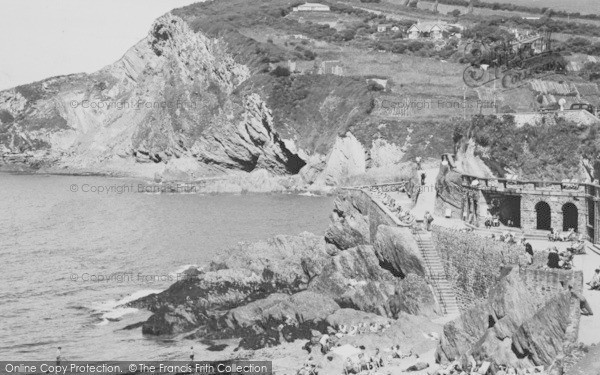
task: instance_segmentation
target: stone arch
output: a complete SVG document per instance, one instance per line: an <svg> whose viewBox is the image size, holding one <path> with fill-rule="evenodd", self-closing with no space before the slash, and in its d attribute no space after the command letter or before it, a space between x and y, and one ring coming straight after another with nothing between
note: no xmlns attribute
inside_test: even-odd
<svg viewBox="0 0 600 375"><path fill-rule="evenodd" d="M563 221L563 231L567 231L571 228L578 232L578 210L576 205L570 202L566 202L562 207Z"/></svg>
<svg viewBox="0 0 600 375"><path fill-rule="evenodd" d="M551 209L548 203L544 201L540 201L535 205L536 217L536 229L545 230L551 230Z"/></svg>

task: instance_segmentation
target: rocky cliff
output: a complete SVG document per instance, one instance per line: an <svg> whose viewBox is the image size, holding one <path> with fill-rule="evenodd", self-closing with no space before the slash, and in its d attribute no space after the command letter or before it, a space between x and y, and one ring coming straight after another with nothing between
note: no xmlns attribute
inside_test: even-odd
<svg viewBox="0 0 600 375"><path fill-rule="evenodd" d="M273 191L297 188L327 189L347 181L350 177L368 175L372 168L378 179L389 179L400 173L404 155L396 144L385 142L377 135L357 139L354 128L366 118L372 109L373 96L363 78L316 74L304 74L280 77L270 73L268 62L276 57L275 46L246 37L233 29L222 31L208 15L221 5L208 3L167 14L155 21L147 37L134 46L118 61L92 74L77 74L51 78L0 92L0 170L17 170L56 173L90 173L131 176L167 180L192 180L226 177L229 182L246 190ZM209 191L240 191L225 184ZM231 1L224 12L236 15L237 6ZM246 10L264 12L244 4Z"/></svg>
<svg viewBox="0 0 600 375"><path fill-rule="evenodd" d="M42 167L50 171L89 171L103 173L120 173L152 176L156 173L168 175L187 174L205 175L231 169L246 171L264 169L277 173L297 173L305 163L294 153L290 151L275 130L270 111L257 94L235 95L233 90L251 75L248 68L233 61L221 43L194 32L179 18L167 13L154 23L148 36L131 49L117 62L93 74L58 77L0 92L0 149L3 162L11 164L19 162L29 166Z"/></svg>
<svg viewBox="0 0 600 375"><path fill-rule="evenodd" d="M466 311L457 319L446 324L436 355L438 361L445 362L459 359L465 361L470 354L477 360L483 361L487 360L499 365L503 364L517 368L527 368L540 365L548 366L553 364L556 358L563 354L568 341L567 332L572 320L579 317L572 315L572 297L569 291L558 292L545 296L534 293L524 284L517 267L505 275L496 286L491 289L488 300Z"/></svg>

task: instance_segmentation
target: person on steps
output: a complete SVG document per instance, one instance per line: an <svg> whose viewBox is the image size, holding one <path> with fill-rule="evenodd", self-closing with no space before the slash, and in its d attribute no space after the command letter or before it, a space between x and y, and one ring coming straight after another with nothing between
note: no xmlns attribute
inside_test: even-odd
<svg viewBox="0 0 600 375"><path fill-rule="evenodd" d="M424 220L426 224L426 227L427 231L431 231L431 224L433 220L433 216L431 215L429 211L426 211L424 216Z"/></svg>

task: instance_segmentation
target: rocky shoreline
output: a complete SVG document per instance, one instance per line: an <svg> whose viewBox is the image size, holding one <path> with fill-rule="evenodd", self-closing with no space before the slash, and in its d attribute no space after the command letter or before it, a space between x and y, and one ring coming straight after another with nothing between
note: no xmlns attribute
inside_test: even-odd
<svg viewBox="0 0 600 375"><path fill-rule="evenodd" d="M371 337L371 348L398 345L406 352L427 350L433 356L435 337L441 333L441 325L432 323L431 319L439 318L437 305L432 292L422 276L422 266L410 247L402 247L410 233L400 233L397 228L379 224L376 240L371 243L368 226L358 230L359 235L349 236L349 232L356 232L355 222L345 219L366 220L353 197L341 193L336 202L331 225L325 236L303 233L297 236L279 236L256 243L242 243L221 253L204 268L189 268L184 276L161 293L148 295L123 306L149 310L153 314L147 321L125 327L149 336L176 336L200 342L222 353L259 352L264 355L302 344L303 350L295 355L298 359L296 371L308 357L321 358L326 366L329 361L320 352L319 340L326 334L340 345L362 342L367 337ZM424 347L419 349L410 343L400 340L409 333ZM416 326L398 323L418 320ZM398 258L386 259L391 253L400 253ZM355 332L344 332L344 327L355 327ZM398 259L412 259L402 266ZM379 343L382 335L388 338ZM421 276L412 269L421 270Z"/></svg>

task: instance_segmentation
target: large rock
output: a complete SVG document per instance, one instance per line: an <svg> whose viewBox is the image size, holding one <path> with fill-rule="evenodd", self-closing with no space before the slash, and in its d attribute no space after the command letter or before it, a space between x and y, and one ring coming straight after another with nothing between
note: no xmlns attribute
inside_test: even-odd
<svg viewBox="0 0 600 375"><path fill-rule="evenodd" d="M320 273L324 263L328 261L330 257L327 253L328 246L323 237L306 232L296 236L289 236L279 235L269 239L252 243L243 242L221 253L213 262L221 263L232 269L245 269L261 275L266 270L273 273L279 279L291 283L298 279L307 284L309 279Z"/></svg>
<svg viewBox="0 0 600 375"><path fill-rule="evenodd" d="M564 346L568 339L567 334L568 327L571 323L571 295L567 292L557 292L547 295L532 292L519 275L519 269L516 267L511 270L505 270L505 274L490 292L487 301L466 311L457 319L446 324L436 355L437 361L444 362L460 359L464 361L466 353L471 353L476 360L483 361L487 360L517 368L525 368L537 365L551 366L557 356L563 353Z"/></svg>
<svg viewBox="0 0 600 375"><path fill-rule="evenodd" d="M321 274L311 281L308 289L331 296L342 307L349 307L382 315L389 315L389 298L395 294L397 279L389 272L381 268L371 246L362 245L342 252L334 257L325 265Z"/></svg>
<svg viewBox="0 0 600 375"><path fill-rule="evenodd" d="M308 322L317 322L326 320L328 316L340 308L333 299L327 296L308 291L305 291L292 295L278 293L269 295L268 297L231 310L227 313L224 319L225 324L231 329L258 324L266 325L269 321L283 322L289 320L298 324Z"/></svg>
<svg viewBox="0 0 600 375"><path fill-rule="evenodd" d="M360 323L372 324L370 323L384 324L392 322L392 320L388 318L372 313L364 312L359 310L348 308L341 308L336 311L332 314L328 316L326 321L330 326L335 327L342 325L349 327L353 325L357 325Z"/></svg>
<svg viewBox="0 0 600 375"><path fill-rule="evenodd" d="M323 185L336 185L341 182L343 178L349 177L366 173L366 163L365 150L362 144L349 131L345 136L337 138L332 149L327 157L323 171L316 180L314 184Z"/></svg>
<svg viewBox="0 0 600 375"><path fill-rule="evenodd" d="M322 237L304 233L299 236L277 236L271 239L252 244L243 243L232 249L225 251L211 263L210 268L206 271L185 274L165 291L147 296L132 302L128 306L148 309L155 314L143 325L143 332L150 334L171 334L206 325L216 326L221 311L226 311L262 299L274 293L292 294L306 289L309 282L321 273L322 266L330 257L327 253L327 245Z"/></svg>
<svg viewBox="0 0 600 375"><path fill-rule="evenodd" d="M543 305L533 317L520 326L512 337L514 349L518 356L527 356L536 365L550 365L559 355L563 354L563 348L565 340L565 333L570 322L571 296L569 292L563 292Z"/></svg>
<svg viewBox="0 0 600 375"><path fill-rule="evenodd" d="M406 277L396 284L396 290L395 295L391 297L389 304L392 317L396 318L401 312L416 315L433 316L437 315L439 311L434 295L433 290L423 277L411 273Z"/></svg>
<svg viewBox="0 0 600 375"><path fill-rule="evenodd" d="M425 276L425 269L422 257L417 243L409 228L395 227L384 225L379 225L373 247L381 266L391 272L396 276L403 277L411 273L421 276Z"/></svg>
<svg viewBox="0 0 600 375"><path fill-rule="evenodd" d="M366 208L362 207L360 203L353 199L352 195L348 194L339 194L334 203L334 209L331 215L331 222L325 234L325 240L343 250L356 246L370 243L370 226Z"/></svg>
<svg viewBox="0 0 600 375"><path fill-rule="evenodd" d="M200 317L203 317L203 310L200 311L192 306L165 306L158 307L158 309L142 326L142 334L155 335L176 334L188 331L195 328L199 325L201 320Z"/></svg>

